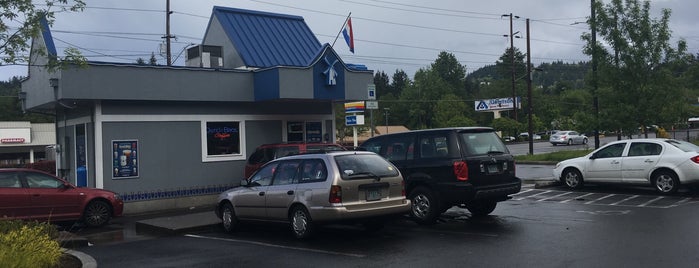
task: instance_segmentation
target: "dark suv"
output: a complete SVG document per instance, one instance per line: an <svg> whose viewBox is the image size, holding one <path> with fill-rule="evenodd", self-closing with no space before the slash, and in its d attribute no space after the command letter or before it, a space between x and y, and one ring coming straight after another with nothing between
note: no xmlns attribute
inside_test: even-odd
<svg viewBox="0 0 699 268"><path fill-rule="evenodd" d="M515 176L515 165L513 157L492 128L481 127L449 128L422 130L377 136L369 139L360 145L361 149L371 151L381 155L398 167L406 181L407 196L412 202L411 216L420 224L433 224L439 215L455 205L467 208L475 216L489 215L495 208L498 202L510 199L509 195L517 193L521 190L521 180Z"/></svg>
<svg viewBox="0 0 699 268"><path fill-rule="evenodd" d="M248 158L244 171L245 178L248 178L265 163L278 158L290 155L315 152L340 151L346 150L345 148L337 144L329 143L276 143L274 144L265 144L257 147L255 152Z"/></svg>

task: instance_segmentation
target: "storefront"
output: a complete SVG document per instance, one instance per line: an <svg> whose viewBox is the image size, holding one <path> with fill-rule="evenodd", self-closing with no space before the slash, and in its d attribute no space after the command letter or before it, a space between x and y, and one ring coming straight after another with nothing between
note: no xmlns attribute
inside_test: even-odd
<svg viewBox="0 0 699 268"><path fill-rule="evenodd" d="M247 158L259 144L283 142L334 142L334 120L333 103L366 99L368 85L373 81L373 73L360 65L350 65L343 62L330 45L320 43L301 17L221 7L215 7L201 45L188 50L188 66L170 67L98 62L88 62L88 68L70 68L51 73L38 66L48 59L37 54L22 89L26 97L23 104L27 110L56 113L58 144L64 148L76 148L76 150L63 150L58 167L67 179L75 183L84 176L87 186L107 189L120 193L126 201L126 213L211 203L217 193L239 184ZM33 48L44 48L51 55L56 53L48 27L34 41ZM245 35L253 26L256 34L252 36Z"/></svg>

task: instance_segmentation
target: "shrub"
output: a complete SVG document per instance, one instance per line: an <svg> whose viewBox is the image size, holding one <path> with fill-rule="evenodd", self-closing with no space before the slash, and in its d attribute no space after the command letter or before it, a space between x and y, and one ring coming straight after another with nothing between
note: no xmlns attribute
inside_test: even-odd
<svg viewBox="0 0 699 268"><path fill-rule="evenodd" d="M57 237L57 231L55 227L47 223L31 222L26 222L15 220L0 220L0 262L5 267L51 267L56 266L62 254L59 243L54 239Z"/></svg>

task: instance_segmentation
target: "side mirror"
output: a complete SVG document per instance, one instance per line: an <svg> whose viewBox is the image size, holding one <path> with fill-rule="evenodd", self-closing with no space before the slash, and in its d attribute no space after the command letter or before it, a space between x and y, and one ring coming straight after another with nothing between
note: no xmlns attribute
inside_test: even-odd
<svg viewBox="0 0 699 268"><path fill-rule="evenodd" d="M589 159L593 160L597 158L598 158L597 154L592 154L589 158Z"/></svg>
<svg viewBox="0 0 699 268"><path fill-rule="evenodd" d="M245 186L245 187L249 186L248 180L246 179L242 179L240 183L241 186Z"/></svg>
<svg viewBox="0 0 699 268"><path fill-rule="evenodd" d="M64 181L61 187L62 189L67 190L73 188L73 186L69 183Z"/></svg>

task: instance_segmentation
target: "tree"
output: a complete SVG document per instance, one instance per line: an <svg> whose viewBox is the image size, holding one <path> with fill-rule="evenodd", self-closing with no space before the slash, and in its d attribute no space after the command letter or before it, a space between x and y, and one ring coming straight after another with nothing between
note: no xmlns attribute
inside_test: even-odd
<svg viewBox="0 0 699 268"><path fill-rule="evenodd" d="M154 66L158 65L157 62L157 60L154 54L154 51L153 53L152 51L151 56L149 60L149 65L153 65Z"/></svg>
<svg viewBox="0 0 699 268"><path fill-rule="evenodd" d="M465 86L466 68L460 64L454 55L447 52L441 51L434 63L431 64L431 69L445 82L450 86L451 92L458 96L465 97Z"/></svg>
<svg viewBox="0 0 699 268"><path fill-rule="evenodd" d="M0 0L0 55L4 55L0 63L13 64L29 61L27 55L31 45L28 41L41 32L41 20L45 18L49 25L53 25L55 11L51 9L58 6L58 12L75 12L84 10L85 4L83 0L45 0L44 8L40 8L30 0ZM77 60L80 61L85 59L74 49L66 52L68 62L69 61ZM50 63L58 65L61 61L55 60Z"/></svg>
<svg viewBox="0 0 699 268"><path fill-rule="evenodd" d="M54 121L54 117L49 115L37 114L29 114L23 113L20 100L19 101L18 95L20 91L21 83L21 77L13 77L8 82L0 81L0 112L0 121L28 121L36 123L46 123Z"/></svg>
<svg viewBox="0 0 699 268"><path fill-rule="evenodd" d="M392 77L392 79L390 87L390 93L394 94L394 96L399 96L406 87L411 84L410 78L408 76L403 70L396 70Z"/></svg>
<svg viewBox="0 0 699 268"><path fill-rule="evenodd" d="M687 101L676 97L685 95L682 88L675 85L674 79L667 70L669 64L675 61L683 61L686 45L681 39L676 49L670 46L671 32L669 28L670 10L663 8L660 19L650 18L650 1L628 0L613 0L605 5L598 0L593 7L598 15L593 22L592 17L588 22L599 34L604 41L610 45L609 49L598 42L594 45L590 32L582 35L587 44L583 52L594 57L599 62L599 95L605 94L605 99L600 98L600 110L607 109L606 114L616 129L635 131L637 127L647 126L664 122L674 122L688 106Z"/></svg>
<svg viewBox="0 0 699 268"><path fill-rule="evenodd" d="M141 65L146 65L145 60L143 58L139 57L140 58L137 58L136 64Z"/></svg>

